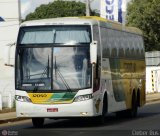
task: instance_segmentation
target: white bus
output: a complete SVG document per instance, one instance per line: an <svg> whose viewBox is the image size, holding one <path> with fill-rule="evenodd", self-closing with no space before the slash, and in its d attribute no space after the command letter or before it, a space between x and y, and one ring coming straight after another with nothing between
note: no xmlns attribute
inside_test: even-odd
<svg viewBox="0 0 160 136"><path fill-rule="evenodd" d="M121 24L103 19L98 17L70 17L66 18L60 18L40 20L24 22L20 27L16 50L15 72L16 102L16 107L17 117L31 117L34 127L42 127L45 118L54 118L87 117L94 117L99 123L103 123L106 114L114 112L119 115L122 112L134 118L137 114L137 108L145 104L145 66L143 38L140 30L133 28L122 27Z"/></svg>

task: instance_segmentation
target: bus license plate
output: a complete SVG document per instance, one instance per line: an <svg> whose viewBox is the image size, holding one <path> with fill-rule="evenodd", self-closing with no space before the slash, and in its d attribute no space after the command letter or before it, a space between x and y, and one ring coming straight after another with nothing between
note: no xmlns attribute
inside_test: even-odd
<svg viewBox="0 0 160 136"><path fill-rule="evenodd" d="M47 112L58 112L58 108L47 108Z"/></svg>

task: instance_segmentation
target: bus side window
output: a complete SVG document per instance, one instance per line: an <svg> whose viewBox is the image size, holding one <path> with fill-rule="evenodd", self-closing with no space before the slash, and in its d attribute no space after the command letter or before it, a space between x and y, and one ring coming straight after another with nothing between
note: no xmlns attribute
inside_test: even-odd
<svg viewBox="0 0 160 136"><path fill-rule="evenodd" d="M99 90L100 82L100 69L99 58L97 58L97 65L96 63L93 69L93 74L94 72L93 77L94 75L93 80L94 78L93 82L94 80L93 86L93 90L94 92L98 90Z"/></svg>
<svg viewBox="0 0 160 136"><path fill-rule="evenodd" d="M112 48L111 57L117 57L117 52L118 54L117 49L117 48Z"/></svg>
<svg viewBox="0 0 160 136"><path fill-rule="evenodd" d="M139 58L140 56L140 54L139 49L136 49L136 58Z"/></svg>
<svg viewBox="0 0 160 136"><path fill-rule="evenodd" d="M132 55L130 56L133 58L138 56L136 55L138 55L134 49L133 47L131 50Z"/></svg>
<svg viewBox="0 0 160 136"><path fill-rule="evenodd" d="M93 82L94 80L93 85L93 90L94 92L98 90L99 90L100 82L100 70L101 66L100 61L101 57L100 59L101 56L100 49L101 51L100 46L99 33L99 29L97 25L94 25L93 28L93 40L98 41L98 45L97 54L98 55L97 58L97 62L94 66L93 71L94 75L93 73L93 80L94 78Z"/></svg>
<svg viewBox="0 0 160 136"><path fill-rule="evenodd" d="M120 48L119 51L119 56L120 58L124 58L125 56L125 52L123 48Z"/></svg>
<svg viewBox="0 0 160 136"><path fill-rule="evenodd" d="M131 57L130 54L130 49L128 48L126 48L125 52L125 56L129 58Z"/></svg>

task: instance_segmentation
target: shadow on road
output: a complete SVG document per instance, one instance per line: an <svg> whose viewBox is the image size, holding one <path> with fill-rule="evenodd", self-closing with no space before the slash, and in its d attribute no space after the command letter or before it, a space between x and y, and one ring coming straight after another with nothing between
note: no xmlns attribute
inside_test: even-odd
<svg viewBox="0 0 160 136"><path fill-rule="evenodd" d="M160 103L156 103L152 105L147 105L139 109L138 116L135 118L120 117L118 117L113 113L108 115L105 119L105 123L102 125L100 125L91 118L80 118L72 119L50 120L46 120L43 128L45 129L48 128L62 129L63 128L69 129L75 128L73 129L80 128L92 128L92 130L95 126L95 128L99 127L112 126L116 126L120 124L135 121L133 122L137 121L137 124L139 119L144 119L152 117L159 115L160 115L160 109L158 108L156 108L160 106ZM31 129L34 127L28 127Z"/></svg>
<svg viewBox="0 0 160 136"><path fill-rule="evenodd" d="M117 117L115 114L111 114L106 117L105 119L105 123L102 125L97 124L97 122L94 122L94 120L90 118L86 118L72 119L58 120L54 121L50 120L49 123L47 120L43 128L44 129L53 128L58 129L67 128L65 129L72 128L92 128L97 127L95 128L99 127L112 126L127 122L134 121L141 119L155 116L159 114L160 114L160 111L158 114L157 112L155 113L151 112L153 113L148 113L142 112L144 113L140 113L139 112L138 117L134 118L121 117ZM34 129L34 127L30 127L30 129Z"/></svg>

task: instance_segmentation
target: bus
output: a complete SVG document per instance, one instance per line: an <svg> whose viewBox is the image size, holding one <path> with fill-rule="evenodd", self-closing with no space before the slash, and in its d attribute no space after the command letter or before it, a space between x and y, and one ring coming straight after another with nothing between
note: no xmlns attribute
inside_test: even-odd
<svg viewBox="0 0 160 136"><path fill-rule="evenodd" d="M92 16L88 17L69 17L49 19L36 20L24 22L21 24L17 40L16 51L15 67L16 111L17 117L28 117L32 118L33 127L42 127L44 123L45 118L57 119L61 118L90 117L96 119L97 123L104 123L105 115L112 113L121 114L132 117L136 117L138 108L145 104L145 54L142 33L139 29L135 28L122 26L121 24L98 17Z"/></svg>

